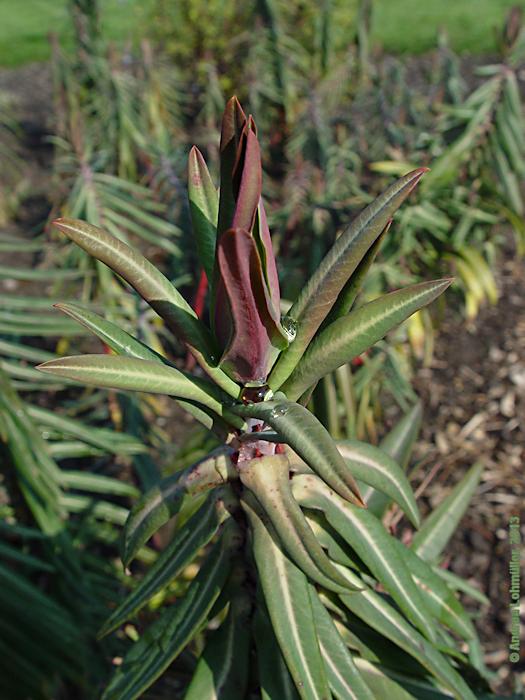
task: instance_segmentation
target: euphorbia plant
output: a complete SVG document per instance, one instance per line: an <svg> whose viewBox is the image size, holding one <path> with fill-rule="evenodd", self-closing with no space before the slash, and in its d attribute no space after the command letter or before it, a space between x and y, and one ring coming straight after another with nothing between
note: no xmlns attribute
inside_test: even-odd
<svg viewBox="0 0 525 700"><path fill-rule="evenodd" d="M220 196L197 149L190 152L189 193L196 244L210 285L210 326L206 325L165 277L133 249L99 229L76 220L59 219L54 224L82 248L111 267L145 299L196 358L207 377L187 374L138 340L93 312L69 304L59 306L98 335L116 354L69 357L44 363L39 369L98 386L171 395L206 427L220 435L224 444L202 460L158 484L133 507L124 531L123 561L127 567L143 544L170 518L176 515L173 539L132 594L115 610L102 631L108 634L138 613L151 598L202 553L202 565L185 596L168 607L134 644L105 691L104 699L138 698L187 646L214 621L185 696L189 700L216 697L238 699L254 694L270 699L377 698L377 683L395 698L412 697L403 687L407 678L431 683L458 698L474 698L458 669L467 662L444 626L463 639L475 640L474 628L452 591L429 562L440 550L434 546L431 558L400 543L380 522L385 503L376 495L395 501L416 528L420 522L417 507L405 473L386 451L354 440L337 444L306 406L311 390L322 376L348 362L446 289L449 279L419 284L386 295L354 310L356 295L394 214L425 172L421 168L401 178L358 216L337 241L283 319L280 315L279 282L261 195L261 161L255 126L234 97L225 108L221 138ZM357 482L370 486L369 510Z"/></svg>

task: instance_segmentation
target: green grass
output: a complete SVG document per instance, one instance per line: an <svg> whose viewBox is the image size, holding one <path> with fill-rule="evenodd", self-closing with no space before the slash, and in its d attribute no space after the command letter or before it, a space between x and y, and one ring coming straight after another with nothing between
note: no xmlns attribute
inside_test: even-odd
<svg viewBox="0 0 525 700"><path fill-rule="evenodd" d="M71 45L72 30L67 10L67 0L0 0L0 66L15 66L36 61L46 60L50 54L48 35L52 32L58 34L63 45L67 47ZM143 18L151 4L151 0L102 0L102 26L105 36L113 40L121 40L130 37L141 26Z"/></svg>
<svg viewBox="0 0 525 700"><path fill-rule="evenodd" d="M437 33L441 27L447 31L452 48L457 51L479 54L494 52L496 48L495 33L500 32L507 12L513 6L517 5L525 8L525 0L374 0L372 35L373 44L379 42L388 51L396 53L420 53L435 47Z"/></svg>
<svg viewBox="0 0 525 700"><path fill-rule="evenodd" d="M447 29L453 49L479 54L495 51L495 29L501 28L506 12L513 5L525 6L525 0L374 0L374 10L372 34L372 43L382 45L388 51L398 53L419 53L435 47L437 33L440 28ZM56 32L66 47L71 45L71 28L66 8L67 0L0 0L0 66L14 66L47 59L49 55L48 33ZM144 18L155 0L102 0L101 5L103 9L102 23L104 34L109 38L119 41L144 32ZM349 4L354 10L358 0L339 2L338 12L348 13ZM343 24L348 26L348 16ZM177 2L190 0L172 0Z"/></svg>

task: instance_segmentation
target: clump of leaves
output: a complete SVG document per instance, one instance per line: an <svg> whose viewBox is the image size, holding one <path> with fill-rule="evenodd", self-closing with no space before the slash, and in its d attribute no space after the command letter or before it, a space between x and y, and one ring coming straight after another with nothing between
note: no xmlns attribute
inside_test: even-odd
<svg viewBox="0 0 525 700"><path fill-rule="evenodd" d="M103 694L106 700L138 698L207 627L204 646L185 696L189 700L207 697L241 698L259 690L263 698L374 698L390 693L399 698L415 697L424 687L438 697L475 698L465 679L467 669L476 676L451 632L476 650L476 634L454 591L433 568L455 521L449 514L466 501L464 492L422 528L409 548L384 529L377 494L396 502L417 529L420 520L415 500L404 472L387 452L354 440L337 443L304 404L318 381L368 348L414 312L433 301L451 282L447 279L412 285L353 309L362 280L395 213L426 171L421 168L400 178L345 229L294 302L287 316L281 318L279 284L261 193L261 162L255 124L233 97L223 116L220 151L220 197L198 149L191 150L189 165L189 195L196 245L210 285L210 326L201 320L173 285L156 268L126 244L93 225L61 218L54 224L71 239L126 280L161 317L178 339L184 342L208 377L189 375L109 321L76 307L72 315L112 347L115 354L59 358L39 365L43 371L98 386L171 395L196 418L221 437L224 444L197 463L159 483L133 507L124 531L123 562L128 566L143 544L175 514L174 537L133 593L112 614L102 631L105 635L121 626L202 552L202 565L184 596L168 607L131 648ZM357 480L376 494L373 507L368 508ZM470 490L480 476L478 467L468 481ZM445 517L448 527L445 538L439 536Z"/></svg>

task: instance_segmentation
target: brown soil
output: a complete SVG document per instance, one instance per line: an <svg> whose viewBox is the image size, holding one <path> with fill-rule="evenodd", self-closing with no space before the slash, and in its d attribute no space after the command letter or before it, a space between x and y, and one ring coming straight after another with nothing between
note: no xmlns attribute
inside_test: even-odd
<svg viewBox="0 0 525 700"><path fill-rule="evenodd" d="M434 362L430 368L420 370L416 379L416 389L426 405L424 428L415 454L427 464L423 471L428 474L433 467L437 474L424 494L427 504L436 505L474 462L480 461L484 466L482 481L463 521L448 548L449 568L483 591L491 602L490 609L480 611L476 624L485 652L485 661L498 677L495 689L501 692L514 692L525 682L525 640L521 643L521 663L509 664L510 623L509 602L509 518L518 514L522 524L522 542L525 542L525 304L525 270L523 260L516 260L510 249L498 273L500 300L497 306L483 309L474 322L467 324L452 313L439 332Z"/></svg>

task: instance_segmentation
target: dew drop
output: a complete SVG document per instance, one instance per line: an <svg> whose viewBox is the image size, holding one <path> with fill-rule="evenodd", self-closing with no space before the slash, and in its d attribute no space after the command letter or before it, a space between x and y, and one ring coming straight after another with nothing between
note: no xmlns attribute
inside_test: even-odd
<svg viewBox="0 0 525 700"><path fill-rule="evenodd" d="M254 386L245 386L243 390L241 395L241 399L245 404L250 403L258 403L263 401L269 389L269 387L265 384Z"/></svg>
<svg viewBox="0 0 525 700"><path fill-rule="evenodd" d="M271 416L274 418L279 418L284 416L288 412L288 408L285 406L279 406L271 410Z"/></svg>
<svg viewBox="0 0 525 700"><path fill-rule="evenodd" d="M291 316L287 315L283 315L281 318L281 324L285 332L290 343L295 339L297 332L297 323Z"/></svg>

